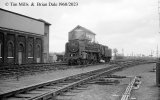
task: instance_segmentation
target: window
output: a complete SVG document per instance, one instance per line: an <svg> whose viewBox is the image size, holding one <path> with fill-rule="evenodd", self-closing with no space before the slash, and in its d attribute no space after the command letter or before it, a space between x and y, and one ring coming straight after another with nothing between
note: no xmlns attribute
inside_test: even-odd
<svg viewBox="0 0 160 100"><path fill-rule="evenodd" d="M9 42L8 45L8 57L13 57L13 53L14 51L13 48L14 50L13 46L14 47L12 42Z"/></svg>
<svg viewBox="0 0 160 100"><path fill-rule="evenodd" d="M33 57L33 48L32 44L29 44L28 51L28 57Z"/></svg>

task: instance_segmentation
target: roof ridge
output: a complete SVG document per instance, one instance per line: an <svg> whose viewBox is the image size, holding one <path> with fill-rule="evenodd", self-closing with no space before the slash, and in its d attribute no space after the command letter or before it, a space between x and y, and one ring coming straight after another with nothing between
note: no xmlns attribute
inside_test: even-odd
<svg viewBox="0 0 160 100"><path fill-rule="evenodd" d="M77 28L81 28L95 35L97 35L95 33L88 29L79 25L78 25L73 29L69 32L69 33L73 31Z"/></svg>

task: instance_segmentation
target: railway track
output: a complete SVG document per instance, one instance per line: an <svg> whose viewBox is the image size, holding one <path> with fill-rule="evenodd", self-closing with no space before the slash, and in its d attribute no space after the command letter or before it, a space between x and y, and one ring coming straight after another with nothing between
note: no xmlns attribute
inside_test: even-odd
<svg viewBox="0 0 160 100"><path fill-rule="evenodd" d="M36 73L40 73L42 72L54 70L54 71L59 70L63 70L67 69L71 67L79 68L87 66L92 66L92 64L84 65L68 66L68 64L63 62L57 62L55 63L48 63L42 64L44 63L40 64L33 64L19 65L15 65L1 66L0 69L0 78L3 79L8 78L12 78L10 77L14 78L16 77L17 79L17 75L19 77L27 75L32 75ZM94 64L97 65L99 64Z"/></svg>
<svg viewBox="0 0 160 100"><path fill-rule="evenodd" d="M18 65L2 66L0 68L0 78L2 79L15 78L27 75L32 75L36 73L39 73L47 71L56 70L63 70L67 69L71 67L80 68L86 66L92 66L92 64L84 65L68 66L67 67L67 63L58 62L56 63L52 63L38 64L34 64ZM121 61L112 61L108 64L115 64L124 63L127 61L123 60L119 60ZM133 60L128 60L127 62L131 61L135 61ZM140 60L138 61L142 61L144 60ZM102 64L104 63L99 63ZM95 64L98 65L100 64Z"/></svg>
<svg viewBox="0 0 160 100"><path fill-rule="evenodd" d="M109 74L113 72L121 69L127 67L142 63L144 63L145 62L141 62L135 61L137 62L133 61L135 62L126 62L122 64L114 65L109 66L109 67L93 71L85 73L82 73L77 75L71 76L61 79L56 80L43 83L38 84L31 86L26 87L21 89L17 89L17 90L1 94L0 93L0 98L3 100L43 100L54 99L56 96L75 88L76 87L80 86L91 80L96 78L100 76L105 74Z"/></svg>

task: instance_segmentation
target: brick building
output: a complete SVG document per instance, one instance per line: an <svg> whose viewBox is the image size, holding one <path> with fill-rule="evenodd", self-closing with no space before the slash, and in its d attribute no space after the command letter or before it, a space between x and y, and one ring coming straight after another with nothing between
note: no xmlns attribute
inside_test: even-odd
<svg viewBox="0 0 160 100"><path fill-rule="evenodd" d="M48 62L49 54L49 27L51 24L41 19L37 19L20 14L6 10L0 8L0 65L17 64L39 63L46 63Z"/></svg>

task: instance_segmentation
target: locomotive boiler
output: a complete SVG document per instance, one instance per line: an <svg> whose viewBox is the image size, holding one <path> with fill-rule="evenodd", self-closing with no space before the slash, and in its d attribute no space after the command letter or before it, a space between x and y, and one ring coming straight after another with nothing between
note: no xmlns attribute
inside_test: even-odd
<svg viewBox="0 0 160 100"><path fill-rule="evenodd" d="M111 58L111 53L112 55L111 49L108 48L108 46L102 45L95 42L95 36L96 34L87 29L83 27L78 25L78 26L71 31L69 33L69 39L65 46L65 58L69 65L73 65L78 64L78 65L83 64L90 64L99 63L101 61L109 62Z"/></svg>

